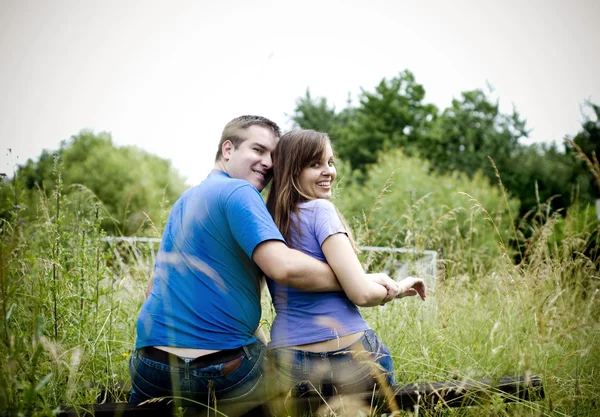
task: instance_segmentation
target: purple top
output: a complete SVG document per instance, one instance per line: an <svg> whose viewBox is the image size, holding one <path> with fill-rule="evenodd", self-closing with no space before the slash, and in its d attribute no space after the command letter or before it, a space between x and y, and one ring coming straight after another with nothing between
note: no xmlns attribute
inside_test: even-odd
<svg viewBox="0 0 600 417"><path fill-rule="evenodd" d="M368 325L360 313L358 307L342 292L306 292L287 287L268 279L267 281L277 315L271 328L271 341L268 348L277 348L319 342L369 329ZM292 213L292 223L298 224L302 233L299 237L293 228L290 246L318 259L327 262L320 246L332 234L347 233L334 206L329 200L317 199L299 204L299 217Z"/></svg>

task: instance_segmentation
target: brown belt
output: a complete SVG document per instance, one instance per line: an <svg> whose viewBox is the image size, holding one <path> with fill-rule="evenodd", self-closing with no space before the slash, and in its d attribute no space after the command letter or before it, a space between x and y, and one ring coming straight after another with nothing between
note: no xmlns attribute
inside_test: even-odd
<svg viewBox="0 0 600 417"><path fill-rule="evenodd" d="M223 350L198 357L188 362L190 369L204 368L216 364L224 364L222 371L226 376L230 374L242 365L242 357L246 356L244 349L241 347L236 349ZM165 364L170 366L184 368L186 365L186 360L176 355L154 347L146 347L139 349L138 353L151 360Z"/></svg>

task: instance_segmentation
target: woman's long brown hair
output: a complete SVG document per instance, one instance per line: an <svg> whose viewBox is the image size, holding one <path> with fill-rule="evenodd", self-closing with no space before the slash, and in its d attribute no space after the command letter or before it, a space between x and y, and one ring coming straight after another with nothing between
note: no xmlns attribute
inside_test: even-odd
<svg viewBox="0 0 600 417"><path fill-rule="evenodd" d="M326 149L326 145L330 143L328 135L324 133L311 130L296 130L283 134L273 155L273 167L274 175L267 202L267 207L277 226L288 243L291 244L292 226L299 237L302 231L291 220L291 215L294 211L298 216L298 203L313 199L304 193L299 184L299 177L302 170L321 158ZM354 249L356 249L351 232L343 217L338 211L340 217Z"/></svg>

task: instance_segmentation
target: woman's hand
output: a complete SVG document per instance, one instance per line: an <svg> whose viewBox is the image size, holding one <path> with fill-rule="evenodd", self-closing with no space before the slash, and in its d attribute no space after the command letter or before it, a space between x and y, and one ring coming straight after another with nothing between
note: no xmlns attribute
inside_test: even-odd
<svg viewBox="0 0 600 417"><path fill-rule="evenodd" d="M398 282L399 291L398 298L417 295L417 294L421 297L423 301L426 300L426 285L423 279L419 278L412 277L408 277Z"/></svg>
<svg viewBox="0 0 600 417"><path fill-rule="evenodd" d="M400 289L397 282L391 279L387 274L383 273L371 273L366 276L374 282L386 288L387 294L383 300L382 299L381 305L391 301L399 296Z"/></svg>

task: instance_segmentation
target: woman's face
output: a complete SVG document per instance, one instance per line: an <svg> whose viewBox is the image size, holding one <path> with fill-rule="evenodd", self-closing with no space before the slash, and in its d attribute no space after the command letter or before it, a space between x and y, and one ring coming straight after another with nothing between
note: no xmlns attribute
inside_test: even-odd
<svg viewBox="0 0 600 417"><path fill-rule="evenodd" d="M328 142L324 152L318 160L313 161L306 167L301 170L299 177L299 185L303 193L312 198L330 199L331 195L331 186L336 177L336 169L334 165L334 158L331 146Z"/></svg>

